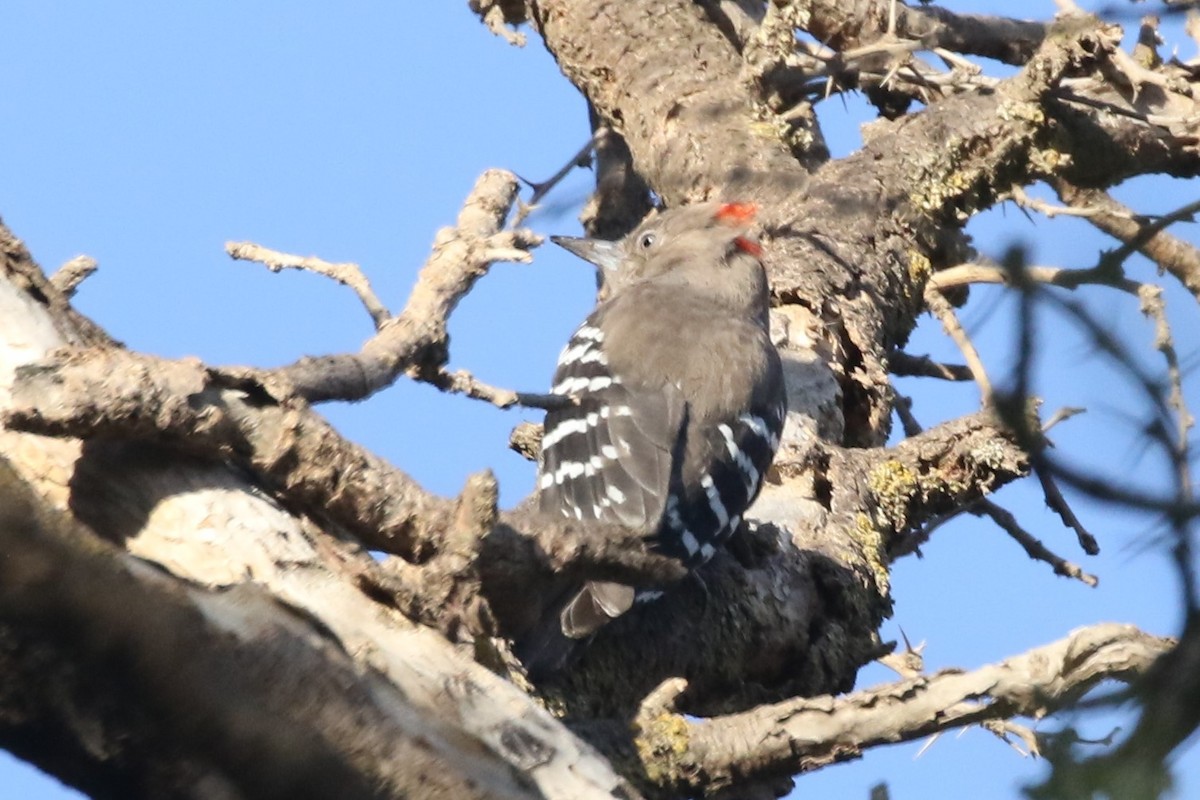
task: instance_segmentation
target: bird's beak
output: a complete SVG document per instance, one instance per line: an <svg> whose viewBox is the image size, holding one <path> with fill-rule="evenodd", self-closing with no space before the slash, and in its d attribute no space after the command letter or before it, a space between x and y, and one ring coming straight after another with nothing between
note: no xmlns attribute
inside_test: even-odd
<svg viewBox="0 0 1200 800"><path fill-rule="evenodd" d="M615 272L619 268L621 261L619 242L597 239L561 236L550 236L551 241L586 261L600 268L603 273Z"/></svg>

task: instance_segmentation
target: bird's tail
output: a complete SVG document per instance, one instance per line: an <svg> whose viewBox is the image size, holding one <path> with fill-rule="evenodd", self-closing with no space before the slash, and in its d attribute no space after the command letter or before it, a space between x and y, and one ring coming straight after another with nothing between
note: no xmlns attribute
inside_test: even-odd
<svg viewBox="0 0 1200 800"><path fill-rule="evenodd" d="M566 669L577 658L585 640L606 624L629 609L634 602L635 588L617 583L594 581L586 584L563 606L551 605L547 614L535 628L533 634L517 644L516 653L525 666L528 676L535 682Z"/></svg>
<svg viewBox="0 0 1200 800"><path fill-rule="evenodd" d="M593 581L587 583L562 610L560 617L561 628L564 635L573 639L581 639L591 635L613 619L628 611L632 605L635 597L634 587L612 582Z"/></svg>

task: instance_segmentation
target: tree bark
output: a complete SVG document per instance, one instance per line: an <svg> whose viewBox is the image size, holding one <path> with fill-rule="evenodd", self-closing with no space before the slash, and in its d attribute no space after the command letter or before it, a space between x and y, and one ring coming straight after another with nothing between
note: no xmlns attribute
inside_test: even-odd
<svg viewBox="0 0 1200 800"><path fill-rule="evenodd" d="M773 334L784 357L790 408L783 446L751 524L694 579L623 531L545 520L526 507L500 513L492 476L474 475L457 498L434 497L393 466L341 438L311 407L324 400L365 398L403 375L500 404L535 401L447 371L447 317L494 260L525 260L540 238L507 225L518 181L500 170L484 174L453 227L443 231L404 311L393 317L357 282L378 331L363 349L267 371L168 361L125 351L68 304L77 277L48 281L17 239L0 227L0 645L0 744L97 797L623 797L745 792L881 744L961 725L1057 710L1102 678L1135 679L1172 645L1126 628L1100 627L974 673L928 676L849 696L860 666L889 652L876 631L891 609L890 562L924 544L937 520L984 505L986 494L1029 473L1042 445L1036 418L991 407L886 447L896 406L888 370L917 321L934 273L973 259L961 223L1025 185L1051 176L1072 200L1135 174L1200 172L1195 136L1162 120L1194 115L1190 72L1155 90L1121 58L1119 29L1082 17L1047 36L1047 25L905 7L889 33L884 4L724 3L538 0L472 3L492 29L527 20L594 110L601 181L588 219L613 236L636 221L650 190L671 206L715 197L756 203L773 297ZM786 105L814 63L795 54L797 25L840 50L893 44L896 35L1020 65L1015 76L985 84L965 80L920 112L874 124L862 151L830 161L811 112ZM533 687L510 651L564 588L588 577L672 588L662 600L619 619L588 644L574 668ZM1157 231L1132 230L1107 207L1101 221L1149 252L1165 249L1190 287L1194 254Z"/></svg>

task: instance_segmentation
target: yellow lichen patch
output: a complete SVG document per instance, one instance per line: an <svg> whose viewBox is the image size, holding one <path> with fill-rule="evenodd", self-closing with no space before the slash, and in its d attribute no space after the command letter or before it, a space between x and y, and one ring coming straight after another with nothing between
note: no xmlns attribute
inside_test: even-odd
<svg viewBox="0 0 1200 800"><path fill-rule="evenodd" d="M681 715L665 712L641 722L635 738L635 746L647 777L654 783L662 783L671 777L670 773L676 760L687 753L689 745L689 732L688 723Z"/></svg>
<svg viewBox="0 0 1200 800"><path fill-rule="evenodd" d="M1029 153L1028 159L1030 166L1040 173L1052 174L1069 165L1071 161L1070 153L1051 147L1045 148L1032 148Z"/></svg>
<svg viewBox="0 0 1200 800"><path fill-rule="evenodd" d="M906 527L908 505L918 486L917 476L906 466L894 458L882 462L873 469L868 477L868 485L875 497L877 507L892 528L897 531Z"/></svg>
<svg viewBox="0 0 1200 800"><path fill-rule="evenodd" d="M908 275L910 279L913 283L920 284L924 283L932 273L932 264L929 258L923 254L915 250L910 250L909 255Z"/></svg>
<svg viewBox="0 0 1200 800"><path fill-rule="evenodd" d="M954 206L975 193L977 174L961 170L955 170L943 176L940 180L927 182L909 198L923 210L937 213L949 206ZM956 216L963 218L970 215L963 209L955 209Z"/></svg>
<svg viewBox="0 0 1200 800"><path fill-rule="evenodd" d="M885 562L885 549L883 535L868 515L860 512L855 517L855 537L861 545L861 554L879 593L885 596L890 592L890 575Z"/></svg>
<svg viewBox="0 0 1200 800"><path fill-rule="evenodd" d="M1012 100L1000 104L997 110L997 115L1000 119L1008 121L1017 120L1028 121L1040 126L1045 122L1045 114L1041 106L1035 103Z"/></svg>

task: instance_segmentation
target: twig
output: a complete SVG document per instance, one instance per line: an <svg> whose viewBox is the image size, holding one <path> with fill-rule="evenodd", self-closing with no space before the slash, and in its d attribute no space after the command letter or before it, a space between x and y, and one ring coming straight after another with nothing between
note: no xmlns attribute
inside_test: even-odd
<svg viewBox="0 0 1200 800"><path fill-rule="evenodd" d="M1113 287L1134 295L1142 284L1099 268L1078 269L1038 266L1024 266L1021 272L1025 280L1072 290L1084 285L1097 285ZM984 283L1012 286L1016 283L1012 272L1001 267L974 263L964 263L935 273L929 277L928 285L940 290L961 286Z"/></svg>
<svg viewBox="0 0 1200 800"><path fill-rule="evenodd" d="M519 210L514 216L513 225L520 224L537 206L540 201L551 191L572 171L578 167L586 167L590 162L590 156L600 138L606 134L608 129L603 127L598 129L583 147L553 175L545 181L539 182L534 182L519 176L520 180L525 183L533 189L533 193L529 200L521 202Z"/></svg>
<svg viewBox="0 0 1200 800"><path fill-rule="evenodd" d="M444 391L486 401L500 408L508 408L515 406L540 409L548 411L561 409L575 404L576 400L570 396L518 392L492 386L477 379L465 370L451 372L443 368L430 375L414 374L415 377Z"/></svg>
<svg viewBox="0 0 1200 800"><path fill-rule="evenodd" d="M1106 255L1101 262L1101 266L1106 266L1111 269L1122 265L1126 259L1139 249L1157 234L1176 222L1185 221L1194 221L1195 214L1200 211L1200 199L1187 204L1165 215L1158 217L1141 228L1138 233L1116 250Z"/></svg>
<svg viewBox="0 0 1200 800"><path fill-rule="evenodd" d="M1081 188L1059 178L1052 183L1060 198L1073 206L1081 206L1096 209L1098 213L1088 216L1089 222L1099 229L1125 243L1139 242L1136 246L1144 255L1187 287L1200 300L1200 249L1164 231L1143 237L1144 220L1103 190Z"/></svg>
<svg viewBox="0 0 1200 800"><path fill-rule="evenodd" d="M1041 755L1037 734L1029 727L1010 720L987 720L980 724L980 727L994 734L1023 757L1037 757ZM1009 736L1016 736L1024 746L1024 750L1016 743L1010 740Z"/></svg>
<svg viewBox="0 0 1200 800"><path fill-rule="evenodd" d="M270 370L241 370L241 374L268 388L275 397L295 396L311 403L339 400L361 400L392 384L401 375L436 376L449 359L447 321L459 302L496 261L530 262L530 249L540 245L543 238L526 229L504 230L505 221L518 192L517 177L503 170L488 170L478 179L459 214L455 227L440 230L435 240L433 252L420 272L403 312L387 320L357 353L302 359L292 364Z"/></svg>
<svg viewBox="0 0 1200 800"><path fill-rule="evenodd" d="M993 392L992 386L978 352L958 320L952 307L935 285L927 284L924 296L931 313L941 321L943 328L959 348L967 362L967 366L980 389L982 402L985 407L992 405Z"/></svg>
<svg viewBox="0 0 1200 800"><path fill-rule="evenodd" d="M62 264L59 268L49 279L52 285L69 298L73 296L81 283L98 269L98 263L89 256L81 255L73 258Z"/></svg>
<svg viewBox="0 0 1200 800"><path fill-rule="evenodd" d="M1086 413L1086 408L1080 407L1072 407L1068 406L1056 410L1047 421L1043 423L1041 430L1042 435L1046 433L1058 424L1067 420L1081 413Z"/></svg>
<svg viewBox="0 0 1200 800"><path fill-rule="evenodd" d="M923 428L912 413L912 401L911 397L895 393L893 389L894 397L894 401L893 406L900 419L905 432L906 436L913 437L918 435L923 432Z"/></svg>
<svg viewBox="0 0 1200 800"><path fill-rule="evenodd" d="M970 369L963 365L942 363L933 360L927 355L913 355L903 351L897 350L891 353L888 359L889 372L898 376L908 376L931 377L949 381L969 381L974 377Z"/></svg>
<svg viewBox="0 0 1200 800"><path fill-rule="evenodd" d="M923 654L927 643L923 641L917 645L913 646L902 628L900 632L904 643L904 649L898 653L894 651L875 660L880 664L890 669L903 679L916 678L924 672L924 661Z"/></svg>
<svg viewBox="0 0 1200 800"><path fill-rule="evenodd" d="M1052 90L1053 95L1063 100L1131 119L1150 125L1169 129L1174 126L1194 127L1197 121L1197 115L1182 116L1172 115L1148 114L1111 102L1094 98L1077 93L1065 86Z"/></svg>
<svg viewBox="0 0 1200 800"><path fill-rule="evenodd" d="M1013 185L1010 191L1013 201L1020 207L1034 210L1051 219L1061 215L1088 218L1098 216L1106 213L1103 209L1093 205L1074 205L1062 206L1054 205L1028 195L1020 185ZM1132 214L1127 212L1127 218L1132 219Z"/></svg>
<svg viewBox="0 0 1200 800"><path fill-rule="evenodd" d="M380 329L392 316L374 293L367 278L358 265L350 262L332 263L313 256L303 257L272 250L251 242L227 242L224 249L232 259L258 262L277 273L285 269L294 269L322 275L350 288L354 291L373 320L376 330Z"/></svg>
<svg viewBox="0 0 1200 800"><path fill-rule="evenodd" d="M1065 525L1075 532L1081 548L1089 555L1095 555L1099 553L1100 549L1096 539L1081 523L1062 494L1051 474L1046 469L1034 469L1042 487L1047 506L1057 514Z"/></svg>
<svg viewBox="0 0 1200 800"><path fill-rule="evenodd" d="M1177 497L1185 504L1194 499L1193 481L1191 472L1189 434L1194 422L1183 393L1183 376L1160 287L1147 287L1141 293L1141 311L1154 322L1155 336L1155 347L1162 355L1166 363L1170 389L1167 400L1168 405L1174 413L1175 422L1174 439L1169 445L1169 453L1174 469ZM1169 519L1176 538L1173 552L1184 593L1187 609L1196 610L1199 600L1192 554L1194 550L1190 520L1185 517L1174 516Z"/></svg>
<svg viewBox="0 0 1200 800"><path fill-rule="evenodd" d="M980 501L970 509L971 513L987 515L991 519L1012 538L1020 544L1030 558L1050 564L1056 574L1078 580L1092 587L1096 587L1099 581L1097 577L1085 572L1077 565L1064 559L1051 551L1039 540L1021 526L1012 513L987 499ZM1084 549L1091 555L1097 554L1098 548L1089 551L1085 545ZM1095 547L1094 538L1091 545Z"/></svg>

